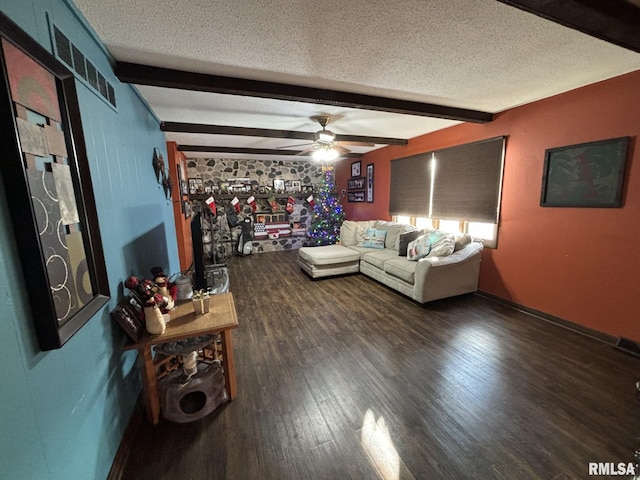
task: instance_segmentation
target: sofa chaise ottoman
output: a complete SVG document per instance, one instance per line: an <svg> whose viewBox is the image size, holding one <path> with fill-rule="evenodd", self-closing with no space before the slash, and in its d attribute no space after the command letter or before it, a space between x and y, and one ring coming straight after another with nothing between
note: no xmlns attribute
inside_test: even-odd
<svg viewBox="0 0 640 480"><path fill-rule="evenodd" d="M360 253L359 252L340 245L327 245L316 247L300 247L298 254L298 260L299 266L313 278L315 278L359 272Z"/></svg>

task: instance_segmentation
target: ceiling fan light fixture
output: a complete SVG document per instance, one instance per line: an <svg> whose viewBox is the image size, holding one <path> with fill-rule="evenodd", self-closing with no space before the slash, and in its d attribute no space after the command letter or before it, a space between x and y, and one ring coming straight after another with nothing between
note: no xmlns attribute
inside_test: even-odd
<svg viewBox="0 0 640 480"><path fill-rule="evenodd" d="M335 139L335 134L328 130L324 129L316 133L316 141L323 143L332 143Z"/></svg>
<svg viewBox="0 0 640 480"><path fill-rule="evenodd" d="M335 160L339 155L338 151L330 147L327 146L316 149L311 156L316 160L323 161L328 161Z"/></svg>

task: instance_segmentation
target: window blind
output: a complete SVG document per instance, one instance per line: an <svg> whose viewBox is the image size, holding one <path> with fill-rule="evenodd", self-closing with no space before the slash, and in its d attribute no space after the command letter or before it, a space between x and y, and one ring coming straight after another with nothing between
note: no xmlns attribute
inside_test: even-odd
<svg viewBox="0 0 640 480"><path fill-rule="evenodd" d="M390 190L389 211L391 215L428 217L431 192L431 179L430 170L432 153L429 152L390 161Z"/></svg>
<svg viewBox="0 0 640 480"><path fill-rule="evenodd" d="M434 152L435 164L435 178L431 208L432 218L464 220L478 222L497 223L499 210L502 179L505 136L444 149Z"/></svg>

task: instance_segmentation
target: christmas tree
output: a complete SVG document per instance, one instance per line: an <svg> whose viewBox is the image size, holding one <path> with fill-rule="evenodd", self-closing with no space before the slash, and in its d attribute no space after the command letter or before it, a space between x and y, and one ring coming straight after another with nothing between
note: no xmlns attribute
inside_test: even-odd
<svg viewBox="0 0 640 480"><path fill-rule="evenodd" d="M344 212L335 188L334 173L333 168L326 168L324 171L324 176L320 184L319 191L314 195L314 199L310 203L313 207L313 213L310 225L307 231L307 244L315 246L335 244L339 239L340 227L344 219Z"/></svg>

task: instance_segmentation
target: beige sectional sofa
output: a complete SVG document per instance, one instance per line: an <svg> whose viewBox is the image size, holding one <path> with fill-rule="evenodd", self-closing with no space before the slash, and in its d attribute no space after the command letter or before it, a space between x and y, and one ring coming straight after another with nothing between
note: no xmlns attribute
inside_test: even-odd
<svg viewBox="0 0 640 480"><path fill-rule="evenodd" d="M416 227L381 220L353 221L346 220L341 227L340 244L323 247L304 247L299 250L298 262L301 268L314 278L346 273L359 272L372 278L421 303L477 291L481 257L483 245L467 236L455 238L455 247L453 253L443 256L427 256L418 260L409 260L406 255L400 255L399 250L406 246L406 235ZM376 248L364 246L364 234L368 228L386 231L383 249L379 243Z"/></svg>

